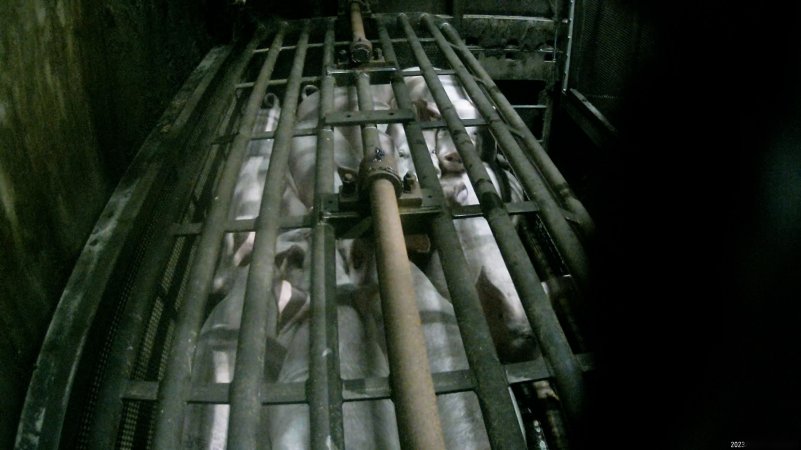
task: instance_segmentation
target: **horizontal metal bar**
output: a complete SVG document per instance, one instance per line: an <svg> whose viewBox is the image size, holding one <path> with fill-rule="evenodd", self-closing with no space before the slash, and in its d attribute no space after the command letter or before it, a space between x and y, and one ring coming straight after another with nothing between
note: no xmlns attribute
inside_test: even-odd
<svg viewBox="0 0 801 450"><path fill-rule="evenodd" d="M525 105L515 104L510 105L515 109L547 109L547 105L541 104L531 104Z"/></svg>
<svg viewBox="0 0 801 450"><path fill-rule="evenodd" d="M463 219L477 217L483 217L481 206L477 204L475 205L457 206L451 207L451 211L453 219ZM507 203L506 206L507 211L510 215L531 213L538 212L540 209L536 202L530 201L523 201L519 202Z"/></svg>
<svg viewBox="0 0 801 450"><path fill-rule="evenodd" d="M371 377L360 379L342 380L343 401L362 401L388 399L392 397L388 377ZM289 383L263 383L262 405L306 403L305 382L291 382ZM553 376L542 357L536 360L503 365L508 384L548 379ZM470 370L457 370L432 374L436 394L441 395L470 391L476 388L475 380ZM229 400L229 383L213 383L193 386L188 398L188 402L198 404L227 404ZM122 397L122 400L155 401L160 383L151 381L129 381ZM592 353L576 354L582 370L586 372L595 370L594 357Z"/></svg>
<svg viewBox="0 0 801 450"><path fill-rule="evenodd" d="M269 48L261 48L253 50L253 54L263 53L267 53L269 50ZM351 41L336 41L335 44L337 46L346 46L350 45ZM311 43L307 45L310 48L317 48L322 47L325 43ZM393 43L402 43L406 42L406 39L400 38L391 39ZM420 41L425 43L429 43L434 42L434 38L421 38ZM292 45L281 47L281 50L294 50L297 46ZM370 40L371 44L375 44L379 43L379 40Z"/></svg>
<svg viewBox="0 0 801 450"><path fill-rule="evenodd" d="M347 126L367 124L390 123L400 123L415 120L415 115L413 111L409 110L373 110L369 111L350 111L332 112L325 116L324 123L327 126Z"/></svg>
<svg viewBox="0 0 801 450"><path fill-rule="evenodd" d="M311 221L311 217L306 214L301 216L288 216L280 218L280 229L285 231L300 228L308 228L312 226ZM191 236L200 234L202 230L203 222L192 222L194 223L173 224L170 233L175 236ZM225 228L225 232L246 232L255 231L257 218L251 219L242 219L229 221Z"/></svg>
<svg viewBox="0 0 801 450"><path fill-rule="evenodd" d="M439 120L435 121L424 121L418 123L421 129L426 130L426 129L443 128L447 128L447 123L443 120ZM483 126L487 125L488 123L485 119L481 118L477 118L473 119L460 119L464 127Z"/></svg>
<svg viewBox="0 0 801 450"><path fill-rule="evenodd" d="M321 76L307 76L301 78L301 83L317 83L321 80ZM267 85L269 86L284 85L288 83L289 79L276 79L268 82ZM235 87L236 90L252 88L254 84L253 82L245 82L243 83L238 83Z"/></svg>

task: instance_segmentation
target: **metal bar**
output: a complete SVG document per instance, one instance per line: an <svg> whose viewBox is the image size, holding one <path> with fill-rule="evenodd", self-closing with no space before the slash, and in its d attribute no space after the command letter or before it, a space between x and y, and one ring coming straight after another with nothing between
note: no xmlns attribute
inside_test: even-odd
<svg viewBox="0 0 801 450"><path fill-rule="evenodd" d="M360 125L366 123L397 123L414 120L415 116L412 110L376 110L374 111L360 111L338 112L332 112L320 120L324 120L326 125L333 126L345 126Z"/></svg>
<svg viewBox="0 0 801 450"><path fill-rule="evenodd" d="M570 188L566 181L545 150L517 113L515 112L513 107L477 59L468 49L466 45L453 27L446 23L441 26L442 30L460 51L462 57L468 66L478 77L497 106L500 112L519 134L527 150L549 187L558 197L566 208L578 216L580 228L586 237L591 237L594 232L594 223L589 214ZM543 136L543 141L547 137Z"/></svg>
<svg viewBox="0 0 801 450"><path fill-rule="evenodd" d="M260 389L264 374L264 362L267 338L277 336L277 309L272 290L276 241L279 228L281 201L286 183L286 175L299 94L309 35L309 21L304 21L293 62L278 124L273 151L266 176L253 247L252 259L249 269L239 337L237 345L237 355L231 388L231 399L227 448L232 450L257 448L259 442L258 433L261 414Z"/></svg>
<svg viewBox="0 0 801 450"><path fill-rule="evenodd" d="M467 264L450 214L446 211L434 217L431 222L431 230L434 242L439 250L443 269L466 351L466 355L476 381L476 390L486 429L493 448L524 448L525 444L521 432L511 425L517 421L513 400L507 388L506 377L493 346L487 344L493 341L474 285L468 278L464 269ZM442 190L418 121L403 124L421 186L430 190L437 201L443 202ZM412 104L408 90L399 69L391 83L399 108L411 108ZM377 21L382 47L387 61L398 61L386 27L381 21Z"/></svg>
<svg viewBox="0 0 801 450"><path fill-rule="evenodd" d="M373 168L380 168L389 160L382 155L375 123L361 126L365 156L360 171L369 190L376 249L376 259L389 362L401 445L403 449L444 449L445 445L437 408L437 404L417 302L397 204L397 179L390 181L381 170L364 173L374 163ZM358 73L356 79L359 109L363 111L373 111L373 102L368 73Z"/></svg>
<svg viewBox="0 0 801 450"><path fill-rule="evenodd" d="M350 47L351 60L357 64L362 64L367 62L371 59L372 53L372 43L366 37L363 21L361 7L361 2L358 0L351 0L350 5L350 13L352 32L352 40Z"/></svg>
<svg viewBox="0 0 801 450"><path fill-rule="evenodd" d="M322 202L325 194L334 194L334 129L324 125L324 119L333 109L334 77L326 73L334 62L334 19L330 19L327 24L322 65L324 75L320 91L320 107L315 174L315 223L312 240L312 264L311 275L312 285L310 301L311 314L310 339L310 376L307 396L309 400L311 445L313 449L344 448L342 396L338 343L335 267L335 236L333 227L324 221Z"/></svg>
<svg viewBox="0 0 801 450"><path fill-rule="evenodd" d="M209 93L211 86L230 51L230 47L217 47L209 52L183 85L161 117L159 123L166 124L167 134L155 129L150 133L111 195L77 261L54 312L33 371L20 417L15 445L17 449L55 449L61 446L62 433L74 387L80 380L76 379L85 352L92 349L88 335L109 286L113 284L121 262L129 256L143 228L145 220L167 178L170 166L182 148L180 144L197 122L201 112L199 105Z"/></svg>
<svg viewBox="0 0 801 450"><path fill-rule="evenodd" d="M437 27L429 15L423 13L422 20L427 26L447 60L458 73L463 86L481 113L490 123L489 125L496 140L513 167L521 182L533 199L539 203L542 209L541 217L549 231L563 259L580 286L584 287L588 285L588 271L585 253L577 235L561 213L561 208L554 198L547 184L537 168L533 166L520 147L517 141L478 85ZM510 116L516 117L518 121L522 122L507 100L506 104ZM562 178L563 184L553 185L564 191L563 187L567 185ZM489 92L495 91L497 98L501 100L497 86ZM527 127L523 126L520 132L524 134Z"/></svg>
<svg viewBox="0 0 801 450"><path fill-rule="evenodd" d="M131 376L137 356L149 311L155 299L154 293L174 246L174 236L169 233L161 233L152 245L147 249L132 287L130 297L120 320L120 324L110 348L105 371L95 410L101 412L95 415L90 428L88 442L91 448L102 449L113 448L122 412L121 396L127 381ZM160 207L164 214L159 214L155 228L163 231L183 213L182 207L192 194L192 185L188 183L178 183L176 188L163 202ZM221 85L226 90L244 68L248 60L249 48L245 48L228 71ZM210 111L204 111L205 116L214 117L224 113L225 102L220 101L211 105ZM203 158L190 158L190 163L196 165L186 169L189 174L198 172L197 165L203 162ZM219 124L222 129L231 121L229 116ZM255 47L258 39L253 39L250 44L250 48ZM227 108L229 113L233 113L232 108Z"/></svg>
<svg viewBox="0 0 801 450"><path fill-rule="evenodd" d="M569 23L567 40L566 57L563 73L562 90L562 94L567 92L569 81L570 65L573 42L573 37L575 17L576 0L570 0L569 16L568 19Z"/></svg>
<svg viewBox="0 0 801 450"><path fill-rule="evenodd" d="M241 166L247 153L247 145L271 75L279 52L270 52L259 74L256 85L250 95L242 121L219 182L218 195L213 198L203 232L200 237L190 271L185 303L175 327L175 335L159 396L153 446L157 449L180 449L186 398L190 383L192 361L198 333L201 327L212 279L219 253L233 193ZM273 42L273 48L280 47L287 25L283 22Z"/></svg>
<svg viewBox="0 0 801 450"><path fill-rule="evenodd" d="M345 46L349 45L353 41L335 41L335 46ZM260 48L253 50L253 53L267 53L269 50L269 48ZM310 43L307 48L314 48L321 47L325 44L319 43ZM281 50L294 50L297 46L291 45L281 47ZM421 42L430 43L434 41L432 38L421 38L420 40ZM392 42L397 43L402 43L406 42L405 39L398 38L396 39L392 39ZM374 45L380 42L377 40L368 40Z"/></svg>
<svg viewBox="0 0 801 450"><path fill-rule="evenodd" d="M421 45L417 42L415 33L405 14L400 13L399 17L419 66L424 72L425 80L444 118L448 123L457 148L485 213L485 217L494 235L542 351L553 369L562 400L568 415L574 423L579 424L583 408L583 382L580 370L566 338L529 258L526 254L517 232L480 159L441 83L433 71L433 67ZM423 20L429 22L427 14L422 14ZM490 122L498 123L497 115ZM540 203L541 208L545 208L546 204Z"/></svg>
<svg viewBox="0 0 801 450"><path fill-rule="evenodd" d="M308 83L316 83L320 81L320 76L308 76L301 78L301 82ZM288 83L288 79L276 79L269 81L268 86L284 85ZM243 82L236 85L237 90L252 88L255 83L253 82ZM311 47L311 44L308 46Z"/></svg>

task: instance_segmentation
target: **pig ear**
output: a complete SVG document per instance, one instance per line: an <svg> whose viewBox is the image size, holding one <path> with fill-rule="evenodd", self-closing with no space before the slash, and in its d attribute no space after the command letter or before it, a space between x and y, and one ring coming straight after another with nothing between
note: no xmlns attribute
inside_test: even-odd
<svg viewBox="0 0 801 450"><path fill-rule="evenodd" d="M319 91L319 88L318 88L314 85L309 84L304 86L301 95L302 99L304 100L309 96Z"/></svg>
<svg viewBox="0 0 801 450"><path fill-rule="evenodd" d="M419 99L414 101L415 112L419 121L426 121L439 120L441 116L440 112L435 103L426 101L423 99Z"/></svg>
<svg viewBox="0 0 801 450"><path fill-rule="evenodd" d="M505 300L503 292L492 282L486 274L484 266L482 268L475 285L485 314L492 329L493 325L502 327L505 322L504 318L509 315L507 304Z"/></svg>
<svg viewBox="0 0 801 450"><path fill-rule="evenodd" d="M273 93L267 93L263 100L263 106L267 109L271 109L280 107L280 101L277 95Z"/></svg>
<svg viewBox="0 0 801 450"><path fill-rule="evenodd" d="M303 319L309 310L308 294L301 290L294 288L291 283L282 279L280 284L276 285L277 292L275 292L275 296L278 312L278 330L279 332L291 324Z"/></svg>

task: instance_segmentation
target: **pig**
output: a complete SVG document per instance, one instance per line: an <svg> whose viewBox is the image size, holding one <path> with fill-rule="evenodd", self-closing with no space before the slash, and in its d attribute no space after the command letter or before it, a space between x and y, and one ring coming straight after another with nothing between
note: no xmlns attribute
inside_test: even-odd
<svg viewBox="0 0 801 450"><path fill-rule="evenodd" d="M423 130L423 134L438 176L450 172L457 173L464 170L464 165L447 128ZM413 76L404 78L418 120L425 121L440 120L442 116L425 81L422 76ZM474 119L482 117L454 75L440 75L439 79L442 84L458 115L462 119ZM408 153L409 147L407 138L401 124L391 124L388 131L400 153ZM482 144L478 127L466 127L466 132L478 150ZM419 67L404 69L406 71L419 70ZM393 102L391 106L395 107L397 103Z"/></svg>
<svg viewBox="0 0 801 450"><path fill-rule="evenodd" d="M486 219L479 217L453 221L465 256L470 277L474 280L497 351L502 362L518 362L533 359L535 348L533 334L521 302ZM442 175L440 181L446 201L453 205L467 205L478 204L478 199L466 173ZM523 201L522 187L512 174L506 173L509 180L512 201ZM441 268L435 259L428 269L433 280L442 280ZM496 175L487 163L483 163L497 190L499 183ZM441 285L437 287L442 292L446 291L445 286Z"/></svg>

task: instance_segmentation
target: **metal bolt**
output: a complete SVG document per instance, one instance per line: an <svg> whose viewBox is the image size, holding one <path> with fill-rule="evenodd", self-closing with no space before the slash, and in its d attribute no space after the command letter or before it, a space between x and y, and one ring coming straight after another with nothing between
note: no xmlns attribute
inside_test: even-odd
<svg viewBox="0 0 801 450"><path fill-rule="evenodd" d="M415 176L412 172L407 172L403 179L403 190L406 192L410 192L414 186L417 181Z"/></svg>
<svg viewBox="0 0 801 450"><path fill-rule="evenodd" d="M353 194L356 189L356 179L352 173L345 173L342 178L343 185L342 186L342 193L348 195Z"/></svg>

